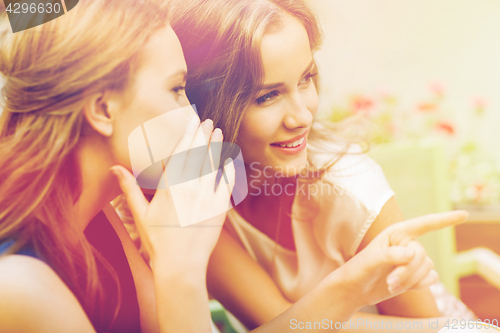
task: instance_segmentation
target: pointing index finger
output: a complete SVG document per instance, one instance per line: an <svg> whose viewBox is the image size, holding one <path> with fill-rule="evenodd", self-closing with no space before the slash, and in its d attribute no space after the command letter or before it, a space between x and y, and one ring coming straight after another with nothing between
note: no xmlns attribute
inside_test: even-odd
<svg viewBox="0 0 500 333"><path fill-rule="evenodd" d="M415 238L423 235L429 232L456 225L461 223L465 221L468 216L468 212L463 210L458 210L442 213L430 214L415 218L402 222L400 227L404 229L409 236Z"/></svg>

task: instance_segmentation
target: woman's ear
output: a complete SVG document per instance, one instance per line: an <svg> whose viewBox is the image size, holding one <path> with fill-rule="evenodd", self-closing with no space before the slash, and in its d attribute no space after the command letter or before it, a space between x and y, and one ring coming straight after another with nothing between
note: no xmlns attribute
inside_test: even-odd
<svg viewBox="0 0 500 333"><path fill-rule="evenodd" d="M113 130L115 118L115 114L110 109L110 104L114 104L109 100L110 95L104 92L92 95L85 105L83 109L84 115L89 125L97 132L104 136L108 137L113 134Z"/></svg>

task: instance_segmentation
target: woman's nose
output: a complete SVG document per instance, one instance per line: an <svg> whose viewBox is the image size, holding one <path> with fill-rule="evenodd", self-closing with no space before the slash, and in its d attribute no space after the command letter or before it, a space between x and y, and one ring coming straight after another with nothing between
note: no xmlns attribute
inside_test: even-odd
<svg viewBox="0 0 500 333"><path fill-rule="evenodd" d="M286 114L284 118L284 125L287 129L304 128L309 127L311 124L313 119L313 115L309 109L307 108L307 104L303 96L298 92L292 95L287 106Z"/></svg>

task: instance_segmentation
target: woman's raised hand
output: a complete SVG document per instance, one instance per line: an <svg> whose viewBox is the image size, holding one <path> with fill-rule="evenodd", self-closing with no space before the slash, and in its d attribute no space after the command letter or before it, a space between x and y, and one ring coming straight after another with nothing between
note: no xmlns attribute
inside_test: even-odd
<svg viewBox="0 0 500 333"><path fill-rule="evenodd" d="M190 268L192 265L206 267L210 255L218 239L225 217L225 213L213 214L214 207L222 205L229 205L229 198L235 182L235 171L233 163L226 163L224 170L230 184L226 184L223 176L215 191L216 177L215 172L202 176L202 170L204 163L199 163L204 159L211 159L215 162L221 156L211 156L208 146L200 145L200 142L222 143L223 137L220 129L213 130L213 124L210 119L200 125L198 117L194 117L188 123L185 134L176 147L172 155L177 157L168 160L161 181L166 182L164 188L157 189L152 201L148 202L138 186L134 177L127 169L121 166L114 166L111 170L117 177L133 216L141 239L154 264L159 260L164 262L173 269ZM175 187L175 199L167 183L172 175L171 169L176 170L175 179L191 179ZM201 214L212 217L198 223L191 224L194 220L198 222ZM181 227L181 219L191 221L188 225ZM192 179L193 173L200 176ZM212 152L221 150L214 148Z"/></svg>
<svg viewBox="0 0 500 333"><path fill-rule="evenodd" d="M427 255L425 250L416 238L426 233L458 224L466 220L468 213L464 211L453 211L444 213L426 215L391 225L380 233L373 241L338 270L343 280L347 282L346 286L359 296L362 305L368 305L375 304L409 290L428 287L438 280L438 274L433 269L433 262Z"/></svg>

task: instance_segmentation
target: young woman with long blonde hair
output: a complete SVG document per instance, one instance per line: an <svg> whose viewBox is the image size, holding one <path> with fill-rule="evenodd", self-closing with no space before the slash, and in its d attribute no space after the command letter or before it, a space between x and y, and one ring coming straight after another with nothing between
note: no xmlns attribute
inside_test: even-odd
<svg viewBox="0 0 500 333"><path fill-rule="evenodd" d="M173 27L180 39L190 73L186 88L188 98L196 105L201 118L209 118L224 131L226 139L240 145L247 168L249 195L244 201L229 212L225 230L267 273L277 290L269 286L268 293L254 292L264 287L246 275L248 270L231 258L231 251L216 249L209 268L210 292L251 327L257 326L275 316L299 299L326 276L343 265L364 248L385 228L404 219L380 167L364 154L364 150L348 132L357 132L348 124L334 127L315 118L318 108L318 69L314 60L314 52L321 46L322 32L316 15L305 0L172 0ZM355 318L373 321L412 322L414 318L458 316L464 319L474 319L468 311L449 311L452 307L438 307L434 296L429 289L405 293L376 305L381 315L360 313ZM459 301L448 295L447 299L465 308ZM254 288L237 288L242 284L254 284ZM413 264L425 262L423 257L417 257ZM422 248L417 241L413 246Z"/></svg>
<svg viewBox="0 0 500 333"><path fill-rule="evenodd" d="M0 120L0 254L0 331L47 332L156 332L161 327L163 331L211 331L204 275L208 257L217 239L224 215L209 221L213 228L146 228L151 224L160 225L177 220L167 190L158 190L151 203L147 202L130 174L130 161L127 138L133 129L148 120L169 111L190 106L184 92L186 67L180 45L168 22L168 9L148 1L122 0L82 0L73 10L60 18L26 31L13 34L4 16L0 44L0 72L5 82L2 91L3 108ZM109 202L122 192L118 180L133 200L133 209L155 268L152 272L133 245L121 223L117 223ZM194 137L206 134L213 141L222 141L222 133L206 121L201 127L193 109L190 114L170 125L168 138L176 149L189 148ZM182 199L199 208L206 201L221 201L220 191L214 192L215 177L196 184ZM182 314L196 316L200 319L192 322L183 320Z"/></svg>
<svg viewBox="0 0 500 333"><path fill-rule="evenodd" d="M178 39L168 23L168 9L154 1L118 0L81 0L76 8L59 18L29 30L12 34L5 19L0 35L0 72L4 81L0 122L0 309L0 332L211 332L211 325L205 281L209 256L217 241L226 214L220 214L191 227L180 227L176 203L188 205L193 216L216 203L228 204L227 190L219 185L215 191L216 177L212 175L193 180L174 201L169 189L159 188L150 202L145 197L132 174L128 140L132 131L152 119L182 108L188 113L164 125L164 146L172 153L188 151L202 138L209 143L222 142L222 131L214 129L211 121L200 122L184 93L186 65ZM435 274L425 265L404 266L420 251L413 251L411 238L429 230L454 224L464 219L464 213L450 213L399 225L382 233L374 243L352 260L352 264L329 275L283 315L263 327L261 331L281 331L288 327L290 319L329 317L337 321L346 321L359 307L377 302L409 288L425 287L435 279ZM123 192L130 208L142 242L151 260L152 268L143 259L109 202ZM405 270L398 273L403 284L402 290L388 289L386 279L396 266ZM234 183L234 168L229 163L225 169L231 187ZM307 313L312 304L322 304L322 311ZM411 273L418 273L420 277L415 285ZM365 293L366 288L374 288L377 292ZM195 166L190 166L191 171L202 172ZM210 158L205 149L203 158Z"/></svg>

